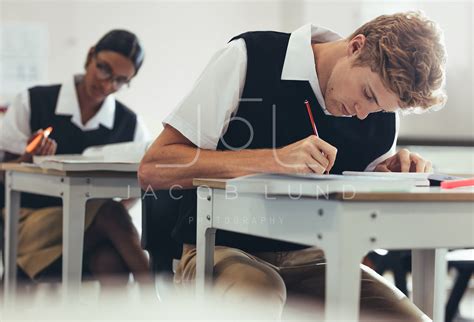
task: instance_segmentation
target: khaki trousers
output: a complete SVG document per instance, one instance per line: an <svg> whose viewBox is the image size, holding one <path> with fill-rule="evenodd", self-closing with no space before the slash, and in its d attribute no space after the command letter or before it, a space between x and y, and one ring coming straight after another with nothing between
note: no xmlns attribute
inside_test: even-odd
<svg viewBox="0 0 474 322"><path fill-rule="evenodd" d="M17 264L31 279L35 279L37 275L62 256L62 241L63 207L47 207L38 209L26 208L21 208L19 215L18 240L18 251ZM105 199L94 199L87 202L86 207L84 231L88 229L102 206L107 200ZM4 209L0 209L1 216L4 218Z"/></svg>
<svg viewBox="0 0 474 322"><path fill-rule="evenodd" d="M322 318L325 292L325 261L323 251L315 247L295 251L281 252L267 252L250 254L238 249L220 246L216 246L214 257L213 289L217 297L226 302L255 307L255 303L259 303L258 307L261 314L259 317L267 319L280 319L286 303L285 311L291 310L291 304L299 305L306 303L305 307L312 311L306 316L310 319ZM361 319L365 321L431 321L405 295L368 267L361 265L361 295L360 300L361 310ZM184 245L182 258L177 268L174 280L177 288L193 289L196 270L196 250L194 245Z"/></svg>

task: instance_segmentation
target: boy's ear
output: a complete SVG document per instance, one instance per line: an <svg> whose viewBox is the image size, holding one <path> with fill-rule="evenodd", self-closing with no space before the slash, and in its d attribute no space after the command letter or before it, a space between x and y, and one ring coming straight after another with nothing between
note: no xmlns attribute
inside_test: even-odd
<svg viewBox="0 0 474 322"><path fill-rule="evenodd" d="M87 68L92 59L92 58L95 53L95 48L94 46L90 48L87 55L85 64L85 68Z"/></svg>
<svg viewBox="0 0 474 322"><path fill-rule="evenodd" d="M348 45L347 52L348 56L356 55L360 53L360 52L364 46L366 41L366 37L362 34L358 34L350 40Z"/></svg>

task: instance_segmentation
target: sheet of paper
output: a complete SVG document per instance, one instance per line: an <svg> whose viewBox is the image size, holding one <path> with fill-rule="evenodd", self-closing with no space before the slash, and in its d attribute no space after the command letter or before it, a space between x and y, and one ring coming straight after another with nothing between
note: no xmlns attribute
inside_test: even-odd
<svg viewBox="0 0 474 322"><path fill-rule="evenodd" d="M404 178L375 177L363 176L327 175L305 174L288 174L260 173L236 178L228 181L227 186L233 186L237 192L242 192L272 194L280 195L289 194L291 195L296 194L307 196L328 196L332 193L340 192L345 193L366 192L391 192L410 191L416 186L417 180Z"/></svg>
<svg viewBox="0 0 474 322"><path fill-rule="evenodd" d="M395 172L372 172L368 171L364 172L354 171L345 171L344 170L343 175L348 176L358 176L379 177L404 178L419 179L427 179L428 177L431 173L419 173L411 172L407 173Z"/></svg>
<svg viewBox="0 0 474 322"><path fill-rule="evenodd" d="M428 178L432 173L418 173L412 172L408 173L394 172L374 172L366 171L368 172L350 171L344 171L343 174L344 176L349 177L355 176L358 177L383 178L400 179L411 179L415 181L415 186L429 186L430 184Z"/></svg>

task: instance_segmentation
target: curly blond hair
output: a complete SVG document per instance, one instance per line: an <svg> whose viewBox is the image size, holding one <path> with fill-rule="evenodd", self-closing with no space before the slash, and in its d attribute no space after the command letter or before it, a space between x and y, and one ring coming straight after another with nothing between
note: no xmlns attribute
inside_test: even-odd
<svg viewBox="0 0 474 322"><path fill-rule="evenodd" d="M445 103L447 98L444 92L446 54L442 32L434 21L430 20L420 12L406 12L389 15L382 15L366 23L359 28L350 36L349 40L360 34L364 35L366 39L365 45L353 65L362 67L367 66L381 77L385 87L395 93L398 97L401 109L418 108L425 110L435 106L442 107Z"/></svg>

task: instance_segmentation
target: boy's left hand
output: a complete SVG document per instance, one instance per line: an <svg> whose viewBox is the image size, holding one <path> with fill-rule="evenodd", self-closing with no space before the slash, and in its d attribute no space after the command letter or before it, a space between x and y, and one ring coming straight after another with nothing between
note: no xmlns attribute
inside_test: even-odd
<svg viewBox="0 0 474 322"><path fill-rule="evenodd" d="M380 163L375 167L374 171L379 172L423 172L427 173L432 172L432 166L431 162L422 158L419 154L411 152L406 149L402 149L393 156L385 160Z"/></svg>

